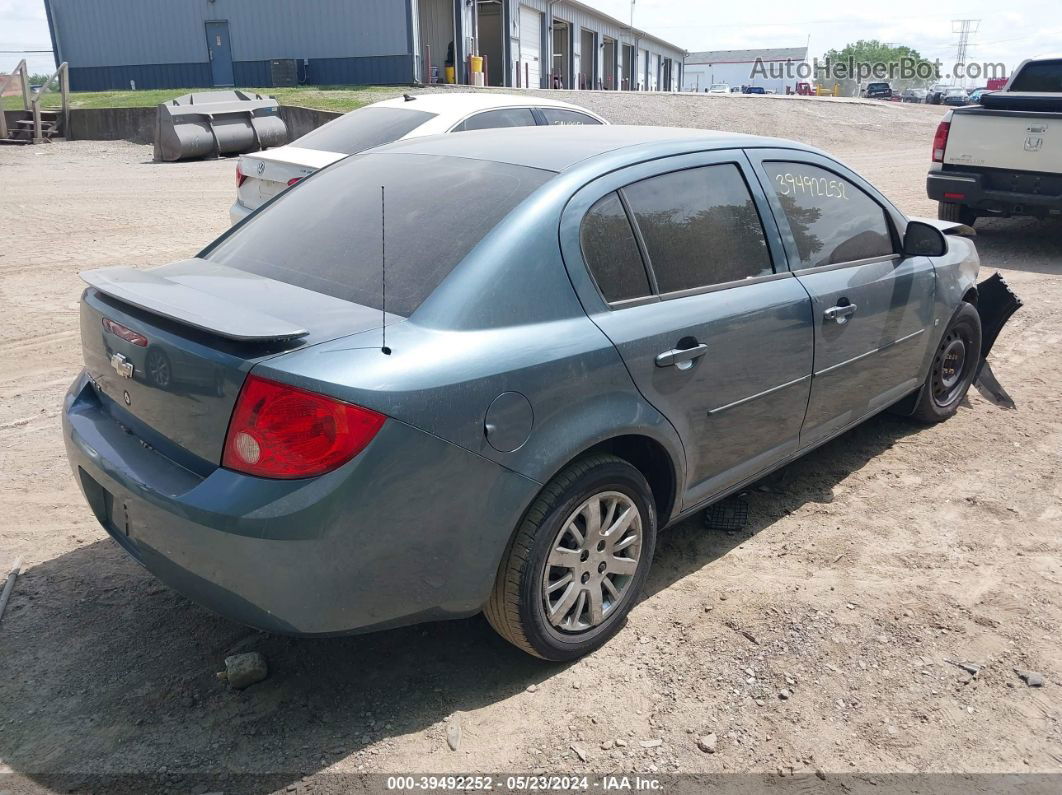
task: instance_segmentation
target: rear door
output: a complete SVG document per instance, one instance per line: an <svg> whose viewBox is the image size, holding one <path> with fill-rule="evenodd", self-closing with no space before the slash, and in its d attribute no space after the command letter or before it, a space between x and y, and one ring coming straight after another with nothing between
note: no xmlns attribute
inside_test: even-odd
<svg viewBox="0 0 1062 795"><path fill-rule="evenodd" d="M740 150L669 157L625 169L592 182L571 200L562 220L561 238L566 264L589 316L615 344L641 394L675 426L684 444L687 468L684 505L694 505L759 472L796 450L810 385L813 338L808 294L786 269L784 256L762 192Z"/></svg>
<svg viewBox="0 0 1062 795"><path fill-rule="evenodd" d="M801 447L814 444L898 400L917 387L931 335L936 278L929 258L900 255L898 216L871 186L836 162L817 155L789 150L756 150L749 154L757 164L785 241L791 266L811 297L815 328L814 376L808 409L801 435Z"/></svg>

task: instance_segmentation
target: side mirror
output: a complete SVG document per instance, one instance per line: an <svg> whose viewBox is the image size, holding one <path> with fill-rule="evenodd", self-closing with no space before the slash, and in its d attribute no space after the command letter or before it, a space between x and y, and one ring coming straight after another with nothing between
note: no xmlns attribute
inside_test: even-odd
<svg viewBox="0 0 1062 795"><path fill-rule="evenodd" d="M903 243L903 253L907 256L918 256L937 257L945 255L948 250L948 245L944 234L938 229L932 225L917 221L910 221L907 226Z"/></svg>

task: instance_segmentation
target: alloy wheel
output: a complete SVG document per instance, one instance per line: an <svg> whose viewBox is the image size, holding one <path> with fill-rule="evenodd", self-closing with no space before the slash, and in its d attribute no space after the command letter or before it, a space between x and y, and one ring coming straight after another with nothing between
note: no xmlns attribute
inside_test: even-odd
<svg viewBox="0 0 1062 795"><path fill-rule="evenodd" d="M608 491L593 495L576 508L566 519L550 547L542 577L542 601L546 619L555 629L568 633L584 632L604 623L623 600L638 569L643 543L643 521L640 511L630 497L618 491Z"/></svg>

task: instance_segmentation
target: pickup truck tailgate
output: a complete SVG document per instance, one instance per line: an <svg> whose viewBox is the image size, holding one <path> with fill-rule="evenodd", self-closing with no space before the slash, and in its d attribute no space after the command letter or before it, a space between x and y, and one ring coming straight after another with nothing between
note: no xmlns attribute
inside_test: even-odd
<svg viewBox="0 0 1062 795"><path fill-rule="evenodd" d="M1032 172L1062 174L1062 117L1015 111L995 111L983 108L965 108L954 111L944 159L946 165L979 167Z"/></svg>

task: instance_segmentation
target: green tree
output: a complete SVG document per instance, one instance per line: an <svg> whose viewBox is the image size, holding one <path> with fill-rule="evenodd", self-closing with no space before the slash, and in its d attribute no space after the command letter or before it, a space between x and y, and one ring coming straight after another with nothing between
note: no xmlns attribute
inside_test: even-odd
<svg viewBox="0 0 1062 795"><path fill-rule="evenodd" d="M889 71L882 76L872 75L860 77L857 73L847 79L837 80L827 77L820 80L823 85L832 86L835 81L841 84L841 95L856 96L867 82L882 80L889 82L894 90L899 91L912 87L925 88L939 80L937 64L926 59L916 49L903 45L896 45L874 40L861 39L840 49L832 49L826 52L820 66L827 60L833 65L855 63L857 70L862 64L866 69L881 64ZM910 75L903 74L905 69Z"/></svg>

